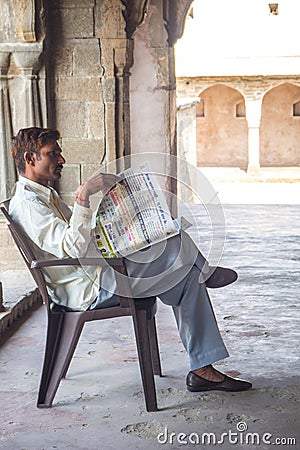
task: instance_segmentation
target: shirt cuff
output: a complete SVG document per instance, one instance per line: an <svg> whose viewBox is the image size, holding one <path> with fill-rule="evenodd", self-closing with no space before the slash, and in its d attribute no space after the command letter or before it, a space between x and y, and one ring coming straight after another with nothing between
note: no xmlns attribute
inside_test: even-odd
<svg viewBox="0 0 300 450"><path fill-rule="evenodd" d="M91 208L88 208L78 204L77 202L74 202L73 213L73 215L82 216L80 217L88 218L92 218L92 215L93 213Z"/></svg>

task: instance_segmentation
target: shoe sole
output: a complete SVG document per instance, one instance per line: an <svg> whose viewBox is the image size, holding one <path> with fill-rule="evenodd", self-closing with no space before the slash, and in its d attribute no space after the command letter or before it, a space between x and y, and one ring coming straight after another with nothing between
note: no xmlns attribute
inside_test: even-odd
<svg viewBox="0 0 300 450"><path fill-rule="evenodd" d="M217 391L230 392L240 392L245 391L251 389L252 386L247 387L242 389L235 389L235 390L223 388L214 387L208 388L210 387L204 388L196 388L188 386L186 386L188 391L191 392L205 392L217 390Z"/></svg>

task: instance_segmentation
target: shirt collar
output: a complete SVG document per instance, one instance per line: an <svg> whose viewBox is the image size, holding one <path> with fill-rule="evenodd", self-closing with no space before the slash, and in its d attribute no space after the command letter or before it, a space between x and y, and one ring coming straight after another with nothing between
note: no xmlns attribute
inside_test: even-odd
<svg viewBox="0 0 300 450"><path fill-rule="evenodd" d="M49 202L50 202L50 197L51 191L55 191L54 190L53 188L49 186L45 186L35 182L25 177L21 176L19 176L19 183L20 183L26 187L26 186L30 187L31 190L40 195L44 198Z"/></svg>

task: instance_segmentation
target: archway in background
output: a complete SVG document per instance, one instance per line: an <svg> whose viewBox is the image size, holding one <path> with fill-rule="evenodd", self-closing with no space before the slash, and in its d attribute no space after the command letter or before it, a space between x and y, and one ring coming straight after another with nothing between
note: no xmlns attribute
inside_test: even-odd
<svg viewBox="0 0 300 450"><path fill-rule="evenodd" d="M211 166L238 167L244 169L247 167L247 125L245 115L245 104L243 96L236 90L230 87L219 84L206 89L199 95L200 101L197 107L196 119L197 129L197 166Z"/></svg>
<svg viewBox="0 0 300 450"><path fill-rule="evenodd" d="M262 116L260 134L260 166L295 166L300 164L300 153L299 149L300 135L300 87L289 83L285 83L272 89L265 94L262 105Z"/></svg>

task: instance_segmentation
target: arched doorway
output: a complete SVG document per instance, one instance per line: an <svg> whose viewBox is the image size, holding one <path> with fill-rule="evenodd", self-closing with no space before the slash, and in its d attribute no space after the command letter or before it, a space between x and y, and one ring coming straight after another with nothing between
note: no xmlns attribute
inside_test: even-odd
<svg viewBox="0 0 300 450"><path fill-rule="evenodd" d="M247 164L247 126L245 116L245 104L243 96L236 90L230 87L220 84L205 89L200 95L200 101L197 107L196 119L197 127L197 166L212 166L235 167L246 168Z"/></svg>
<svg viewBox="0 0 300 450"><path fill-rule="evenodd" d="M260 162L261 166L294 166L300 164L300 153L299 149L300 135L300 87L289 83L285 83L272 89L265 94L262 105L262 116L260 134Z"/></svg>

